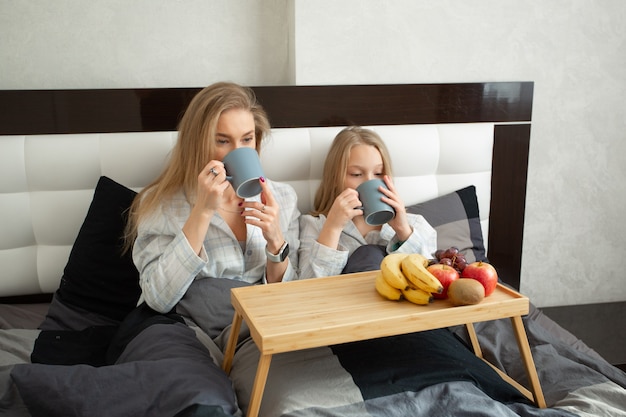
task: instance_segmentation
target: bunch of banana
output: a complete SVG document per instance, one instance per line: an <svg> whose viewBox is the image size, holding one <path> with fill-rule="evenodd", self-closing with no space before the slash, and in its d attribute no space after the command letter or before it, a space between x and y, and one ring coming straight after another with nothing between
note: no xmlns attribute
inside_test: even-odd
<svg viewBox="0 0 626 417"><path fill-rule="evenodd" d="M376 277L376 290L382 296L390 300L398 300L403 298L413 303L421 305L426 305L433 301L432 293L440 293L444 290L441 284L426 268L428 264L428 260L420 254L407 254L393 253L384 257L380 266L380 271Z"/></svg>

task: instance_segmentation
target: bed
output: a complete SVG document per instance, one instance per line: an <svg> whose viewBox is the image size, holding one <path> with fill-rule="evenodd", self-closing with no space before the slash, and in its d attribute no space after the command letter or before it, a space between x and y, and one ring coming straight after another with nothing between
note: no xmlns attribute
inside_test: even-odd
<svg viewBox="0 0 626 417"><path fill-rule="evenodd" d="M217 367L202 368L184 353L145 360L151 352L128 349L116 354L137 358L125 363L102 362L122 321L135 311L138 294L137 273L128 257L119 255L119 235L128 203L158 172L176 138L176 121L198 88L0 91L0 336L0 411L10 416L127 415L165 416L246 415L259 353L243 326L229 377L218 372L233 316L229 291L239 283L214 278L202 283L206 315L193 318L188 342L209 350ZM308 212L321 174L321 164L332 138L344 125L357 124L376 129L390 146L396 183L409 210L423 215L438 230L438 247L459 246L470 259L487 259L496 267L503 284L519 289L527 168L534 84L530 82L488 82L484 83L253 87L270 117L273 132L261 155L269 179L290 183L297 192L300 212ZM523 320L548 408L540 408L473 359L465 327L309 349L277 355L272 362L259 416L431 416L435 415L610 416L626 415L626 375L533 306ZM485 358L527 387L528 383L508 319L474 324ZM457 355L458 363L445 362L440 353L458 339L469 346ZM146 330L137 335L158 348L161 342Z"/></svg>

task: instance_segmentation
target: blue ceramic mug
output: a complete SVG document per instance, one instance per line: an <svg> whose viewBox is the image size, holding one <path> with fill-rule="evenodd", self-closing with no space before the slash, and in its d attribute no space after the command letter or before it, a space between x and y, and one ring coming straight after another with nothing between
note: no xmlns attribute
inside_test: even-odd
<svg viewBox="0 0 626 417"><path fill-rule="evenodd" d="M361 209L364 211L364 219L367 224L376 226L384 224L391 220L395 217L395 209L380 199L385 196L379 189L379 187L388 188L382 179L372 179L359 185L356 190L359 194L359 198L362 203Z"/></svg>
<svg viewBox="0 0 626 417"><path fill-rule="evenodd" d="M238 196L242 198L247 198L255 196L261 193L262 189L258 179L264 176L263 170L261 166L260 159L256 149L252 148L242 147L233 150L226 155L222 161L225 167L227 175L227 180L230 181Z"/></svg>

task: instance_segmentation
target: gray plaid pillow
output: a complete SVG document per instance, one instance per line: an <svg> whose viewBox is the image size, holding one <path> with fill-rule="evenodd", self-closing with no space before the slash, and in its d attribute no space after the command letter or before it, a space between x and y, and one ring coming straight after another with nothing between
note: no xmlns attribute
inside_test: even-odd
<svg viewBox="0 0 626 417"><path fill-rule="evenodd" d="M468 263L478 260L487 261L480 221L478 202L476 194L476 188L472 185L449 194L444 195L434 199L407 207L407 212L422 215L437 232L437 249L445 249L455 246L465 255Z"/></svg>

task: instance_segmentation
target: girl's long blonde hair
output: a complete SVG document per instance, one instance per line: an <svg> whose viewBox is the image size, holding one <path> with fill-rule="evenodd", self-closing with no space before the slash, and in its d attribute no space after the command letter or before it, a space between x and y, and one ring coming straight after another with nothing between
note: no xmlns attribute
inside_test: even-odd
<svg viewBox="0 0 626 417"><path fill-rule="evenodd" d="M337 134L332 143L327 155L324 165L321 184L316 193L314 200L314 209L309 213L315 216L319 216L320 214L327 215L335 199L344 189L344 183L351 149L358 145L367 145L375 147L380 153L383 163L383 174L392 175L391 161L387 147L379 135L372 130L363 128L359 126L349 126Z"/></svg>
<svg viewBox="0 0 626 417"><path fill-rule="evenodd" d="M262 141L270 131L270 124L264 109L257 101L254 92L250 89L231 82L219 82L204 88L191 100L178 126L178 138L163 172L136 196L129 210L125 234L125 250L130 250L137 235L137 226L142 219L155 211L163 200L170 198L181 189L190 205L194 205L198 175L210 160L214 159L216 130L219 117L225 111L233 109L241 109L249 111L253 115L255 126L256 150L260 152Z"/></svg>

